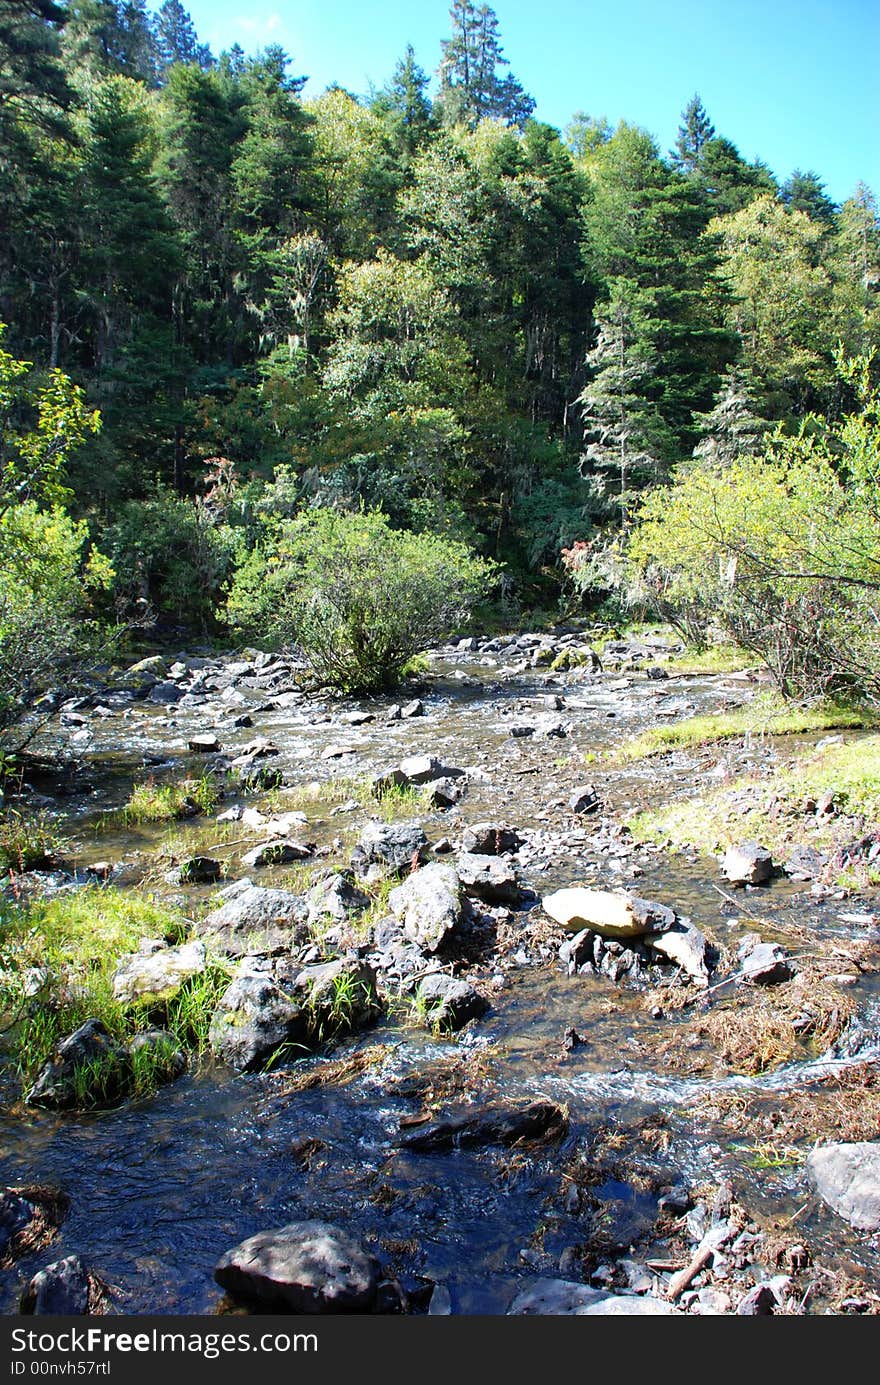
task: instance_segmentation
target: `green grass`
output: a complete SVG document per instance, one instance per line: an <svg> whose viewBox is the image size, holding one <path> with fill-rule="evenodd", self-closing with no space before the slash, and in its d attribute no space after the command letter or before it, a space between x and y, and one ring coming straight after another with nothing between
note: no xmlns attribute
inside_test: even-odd
<svg viewBox="0 0 880 1385"><path fill-rule="evenodd" d="M746 776L728 785L716 787L693 799L636 815L627 823L634 838L661 840L673 846L687 845L707 853L714 853L737 841L756 839L782 860L793 842L828 853L880 825L880 735L876 734L817 750L768 776ZM815 804L829 791L834 792L834 813L816 819ZM856 888L875 883L869 870L864 876L853 871L850 886Z"/></svg>
<svg viewBox="0 0 880 1385"><path fill-rule="evenodd" d="M777 694L764 694L742 707L727 712L697 716L667 725L655 726L626 742L613 753L613 761L620 764L630 763L677 750L694 748L740 737L795 734L837 729L863 729L876 724L876 716L865 709L826 703L805 707L784 702Z"/></svg>
<svg viewBox="0 0 880 1385"><path fill-rule="evenodd" d="M129 800L121 811L125 825L168 822L189 816L211 813L215 810L219 801L219 793L215 783L208 775L196 780L188 779L183 781L159 784L152 777L143 783L134 786Z"/></svg>
<svg viewBox="0 0 880 1385"><path fill-rule="evenodd" d="M688 650L672 656L664 661L664 667L672 674L721 674L737 672L758 667L762 663L755 655L732 644L717 644L700 651Z"/></svg>
<svg viewBox="0 0 880 1385"><path fill-rule="evenodd" d="M48 865L65 849L66 842L53 821L45 814L26 815L16 810L6 809L0 816L0 872L24 871Z"/></svg>
<svg viewBox="0 0 880 1385"><path fill-rule="evenodd" d="M57 1042L91 1018L100 1019L117 1042L127 1045L136 1034L157 1027L169 1030L173 1044L144 1049L120 1062L104 1060L83 1066L74 1076L76 1105L98 1106L126 1095L145 1094L172 1074L172 1050L180 1046L200 1052L206 1048L210 1017L231 976L225 964L214 960L203 974L190 978L170 1000L149 1007L139 1002L124 1004L113 996L113 977L120 954L136 951L142 937L160 937L173 946L185 937L189 926L183 917L143 896L104 887L80 890L24 906L5 905L0 912L0 1029L4 1034L5 1060L16 1071L23 1088L29 1086L50 1056Z"/></svg>

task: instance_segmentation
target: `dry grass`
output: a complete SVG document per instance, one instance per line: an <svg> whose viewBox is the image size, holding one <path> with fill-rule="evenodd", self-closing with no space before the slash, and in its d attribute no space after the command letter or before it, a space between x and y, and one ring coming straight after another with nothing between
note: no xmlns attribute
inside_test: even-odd
<svg viewBox="0 0 880 1385"><path fill-rule="evenodd" d="M54 1239L69 1210L70 1200L67 1194L57 1189L41 1185L12 1186L6 1190L25 1199L35 1207L35 1215L25 1227L13 1236L0 1260L0 1268L9 1268L17 1259L43 1251Z"/></svg>
<svg viewBox="0 0 880 1385"><path fill-rule="evenodd" d="M787 1091L783 1094L748 1093L727 1091L708 1093L699 1100L695 1113L699 1119L711 1120L732 1136L750 1143L755 1148L787 1148L807 1153L814 1144L832 1141L859 1142L880 1139L880 1073L875 1063L863 1063L811 1084L808 1089Z"/></svg>

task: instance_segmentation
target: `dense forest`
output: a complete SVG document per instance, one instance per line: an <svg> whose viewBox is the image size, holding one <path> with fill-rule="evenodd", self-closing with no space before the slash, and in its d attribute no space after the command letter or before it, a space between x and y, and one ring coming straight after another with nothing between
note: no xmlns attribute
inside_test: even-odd
<svg viewBox="0 0 880 1385"><path fill-rule="evenodd" d="M875 417L872 350L880 331L880 227L875 199L866 185L835 206L816 172L796 170L781 185L762 161L746 161L695 96L686 103L674 149L664 152L646 129L577 112L563 134L536 118L535 104L504 58L498 21L490 7L454 0L434 86L407 46L386 85L361 98L337 86L306 100L296 65L279 47L210 53L178 0L151 12L143 0L4 0L0 5L0 167L3 231L0 241L7 617L22 600L19 552L37 557L52 610L70 626L75 601L105 621L221 630L230 583L240 612L265 574L279 526L304 510L381 511L393 530L450 538L497 563L495 593L512 605L555 605L561 583L601 594L620 582L621 546L646 492L774 453L777 471L819 448L838 480L847 476L845 429ZM670 591L671 561L640 588Z"/></svg>

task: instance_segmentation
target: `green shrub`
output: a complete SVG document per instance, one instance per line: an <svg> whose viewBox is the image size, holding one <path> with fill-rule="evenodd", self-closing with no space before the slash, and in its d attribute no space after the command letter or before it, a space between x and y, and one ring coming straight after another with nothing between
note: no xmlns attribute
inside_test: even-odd
<svg viewBox="0 0 880 1385"><path fill-rule="evenodd" d="M410 659L461 625L495 574L495 564L473 556L462 543L393 530L379 512L354 515L316 509L280 527L276 545L255 550L237 573L228 599L227 620L256 640L280 644L296 641L306 658L314 684L349 692L384 690L399 681Z"/></svg>
<svg viewBox="0 0 880 1385"><path fill-rule="evenodd" d="M28 817L15 810L6 810L0 816L0 872L23 871L46 865L64 848L65 842L56 825L43 813Z"/></svg>
<svg viewBox="0 0 880 1385"><path fill-rule="evenodd" d="M204 775L201 779L159 784L152 778L134 787L128 801L122 810L123 819L127 824L165 822L206 813L213 812L219 800L219 793L215 783L210 777Z"/></svg>

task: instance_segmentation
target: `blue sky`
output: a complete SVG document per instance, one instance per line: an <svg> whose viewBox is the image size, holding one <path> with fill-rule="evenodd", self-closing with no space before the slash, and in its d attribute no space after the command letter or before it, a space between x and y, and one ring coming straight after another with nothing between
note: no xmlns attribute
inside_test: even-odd
<svg viewBox="0 0 880 1385"><path fill-rule="evenodd" d="M562 129L577 109L615 121L622 118L648 128L666 151L675 139L682 108L697 91L719 134L732 140L745 158L762 157L782 180L796 168L818 172L833 199L842 201L864 180L880 198L880 0L616 0L499 0L495 6L505 53L513 71L537 102L536 116ZM438 67L441 40L450 34L448 0L264 0L258 5L241 0L184 0L201 37L216 53L238 41L247 52L279 42L293 58L293 71L310 75L306 95L316 95L334 80L359 95L386 82L408 41L429 75Z"/></svg>

